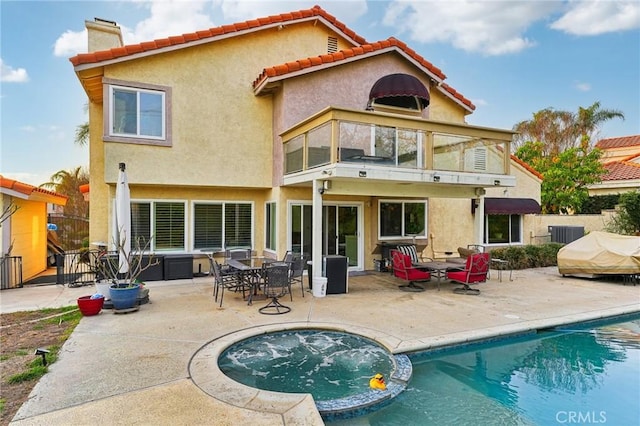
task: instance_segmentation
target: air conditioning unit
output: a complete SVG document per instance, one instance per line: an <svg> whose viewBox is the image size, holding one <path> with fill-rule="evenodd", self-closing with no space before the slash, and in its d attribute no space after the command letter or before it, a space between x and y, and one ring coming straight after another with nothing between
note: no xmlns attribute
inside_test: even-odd
<svg viewBox="0 0 640 426"><path fill-rule="evenodd" d="M566 244L570 243L584 236L584 227L580 226L549 226L548 231L551 236L551 242Z"/></svg>

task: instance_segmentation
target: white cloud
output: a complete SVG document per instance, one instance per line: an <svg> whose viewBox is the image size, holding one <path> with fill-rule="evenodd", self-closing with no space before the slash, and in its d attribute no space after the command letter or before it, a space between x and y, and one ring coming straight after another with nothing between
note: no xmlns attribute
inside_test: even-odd
<svg viewBox="0 0 640 426"><path fill-rule="evenodd" d="M560 18L551 24L552 29L560 30L570 34L579 35L597 35L612 32L630 30L640 28L640 3L636 1L619 1L591 0L589 1L582 1L570 2L568 11Z"/></svg>
<svg viewBox="0 0 640 426"><path fill-rule="evenodd" d="M54 55L58 57L69 57L81 53L86 53L88 49L87 31L85 29L81 31L77 32L69 30L65 31L56 41L54 45Z"/></svg>
<svg viewBox="0 0 640 426"><path fill-rule="evenodd" d="M20 131L21 130L28 133L32 133L36 131L36 129L34 126L30 125L27 125L20 127Z"/></svg>
<svg viewBox="0 0 640 426"><path fill-rule="evenodd" d="M455 47L470 52L477 52L489 55L500 55L518 52L536 45L534 41L525 36L526 29L537 21L542 20L560 6L558 2L469 0L426 2L411 2L396 0L390 3L383 20L383 24L408 32L411 40L424 43L431 43L435 42L450 43Z"/></svg>
<svg viewBox="0 0 640 426"><path fill-rule="evenodd" d="M4 63L0 57L0 81L7 83L23 83L29 81L29 77L25 68L14 68Z"/></svg>
<svg viewBox="0 0 640 426"><path fill-rule="evenodd" d="M482 99L471 99L471 101L476 107L483 106L488 106L489 104L486 100Z"/></svg>
<svg viewBox="0 0 640 426"><path fill-rule="evenodd" d="M589 83L577 82L575 84L575 88L580 91L583 92L587 92L591 90L591 86Z"/></svg>

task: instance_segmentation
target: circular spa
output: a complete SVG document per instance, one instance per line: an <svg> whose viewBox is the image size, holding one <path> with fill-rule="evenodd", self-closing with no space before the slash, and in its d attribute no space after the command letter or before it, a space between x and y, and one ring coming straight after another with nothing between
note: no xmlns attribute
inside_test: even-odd
<svg viewBox="0 0 640 426"><path fill-rule="evenodd" d="M245 385L268 391L311 394L322 417L326 419L353 417L371 411L387 403L404 389L411 375L411 363L405 355L395 356L375 341L351 333L314 329L299 329L273 332L251 337L232 344L221 353L218 359L218 367L228 377ZM386 390L370 389L369 381L378 372L386 379Z"/></svg>

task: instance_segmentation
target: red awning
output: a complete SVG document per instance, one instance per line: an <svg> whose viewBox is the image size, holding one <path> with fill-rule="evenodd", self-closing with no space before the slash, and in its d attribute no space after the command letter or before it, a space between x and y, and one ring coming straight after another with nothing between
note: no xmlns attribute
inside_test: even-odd
<svg viewBox="0 0 640 426"><path fill-rule="evenodd" d="M384 76L377 81L373 86L369 95L369 105L377 99L381 99L393 97L415 97L419 99L422 109L426 108L429 104L430 100L430 96L428 90L420 80L412 75L398 73Z"/></svg>
<svg viewBox="0 0 640 426"><path fill-rule="evenodd" d="M529 198L499 198L485 197L485 214L490 214L497 215L502 214L506 215L511 214L537 214L541 212L541 205L536 201Z"/></svg>

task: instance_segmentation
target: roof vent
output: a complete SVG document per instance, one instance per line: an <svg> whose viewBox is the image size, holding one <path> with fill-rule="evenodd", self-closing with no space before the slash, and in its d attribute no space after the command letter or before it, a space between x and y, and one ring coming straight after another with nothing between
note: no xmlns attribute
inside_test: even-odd
<svg viewBox="0 0 640 426"><path fill-rule="evenodd" d="M329 36L328 39L328 53L333 53L337 52L338 48L337 39L338 38Z"/></svg>

